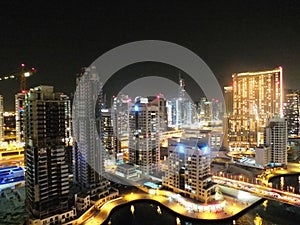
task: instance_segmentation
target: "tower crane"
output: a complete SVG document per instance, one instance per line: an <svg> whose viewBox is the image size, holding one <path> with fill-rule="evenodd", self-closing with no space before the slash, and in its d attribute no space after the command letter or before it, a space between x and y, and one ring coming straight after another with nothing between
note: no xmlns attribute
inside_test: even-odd
<svg viewBox="0 0 300 225"><path fill-rule="evenodd" d="M32 67L31 69L27 69L25 64L23 62L21 65L21 71L10 74L4 75L0 77L0 81L2 81L10 79L20 79L20 90L21 92L26 90L26 78L29 77L35 73L36 73L36 68Z"/></svg>

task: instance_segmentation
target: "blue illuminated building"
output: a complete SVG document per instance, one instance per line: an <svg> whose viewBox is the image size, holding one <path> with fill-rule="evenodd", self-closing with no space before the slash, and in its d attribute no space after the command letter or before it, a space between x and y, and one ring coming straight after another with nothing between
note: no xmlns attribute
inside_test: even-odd
<svg viewBox="0 0 300 225"><path fill-rule="evenodd" d="M0 185L24 180L25 177L24 170L22 167L16 166L11 166L13 167L9 167L1 168L0 171Z"/></svg>
<svg viewBox="0 0 300 225"><path fill-rule="evenodd" d="M137 105L134 106L134 111L137 112L139 111L139 106Z"/></svg>

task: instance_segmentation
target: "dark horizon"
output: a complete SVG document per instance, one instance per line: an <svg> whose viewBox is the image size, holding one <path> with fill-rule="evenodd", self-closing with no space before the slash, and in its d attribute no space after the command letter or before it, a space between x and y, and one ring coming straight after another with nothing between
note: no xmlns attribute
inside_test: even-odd
<svg viewBox="0 0 300 225"><path fill-rule="evenodd" d="M0 55L1 60L0 69L1 76L10 73L19 69L21 63L25 63L30 67L37 67L38 73L27 79L27 87L33 87L44 84L54 86L56 91L60 91L70 95L75 89L75 78L81 67L88 66L97 58L110 49L129 42L141 40L162 40L176 43L190 49L202 58L216 75L221 86L230 85L232 73L272 69L279 66L283 66L285 88L299 89L300 78L299 73L300 46L298 43L300 39L300 4L296 1L253 1L249 2L235 1L202 1L197 5L181 2L152 2L113 4L103 1L92 4L87 3L49 2L39 2L12 1L1 3L0 23L2 30L0 41L1 48ZM0 93L4 98L4 110L14 110L14 95L19 89L19 81L14 80L0 81ZM124 76L136 76L141 73L150 76L152 72L158 74L162 73L172 76L179 71L173 68L157 66L144 66L124 68ZM118 84L112 82L111 87Z"/></svg>

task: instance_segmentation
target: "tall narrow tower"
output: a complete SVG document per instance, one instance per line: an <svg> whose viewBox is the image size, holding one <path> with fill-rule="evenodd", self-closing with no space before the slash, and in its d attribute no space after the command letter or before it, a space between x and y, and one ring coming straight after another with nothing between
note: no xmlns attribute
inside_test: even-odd
<svg viewBox="0 0 300 225"><path fill-rule="evenodd" d="M123 160L123 155L122 146L127 147L128 147L129 129L129 113L131 106L132 105L131 100L128 96L129 95L119 94L116 98L115 96L113 100L112 113L112 118L113 124L114 134L116 137L116 150L115 154L116 156L116 160Z"/></svg>
<svg viewBox="0 0 300 225"><path fill-rule="evenodd" d="M19 142L24 142L24 118L23 113L24 115L25 101L25 96L26 92L24 89L24 91L15 95L15 105L16 123L16 141Z"/></svg>
<svg viewBox="0 0 300 225"><path fill-rule="evenodd" d="M74 157L74 182L80 186L83 192L87 192L91 190L99 190L108 186L108 181L103 177L104 173L104 155L105 149L97 130L97 125L101 124L101 115L102 93L97 92L102 85L100 81L95 67L90 68L86 68L78 78L80 81L76 89L76 94L74 98L73 106L72 121L74 137L74 143L73 147ZM97 108L94 103L94 102L97 102ZM98 93L97 95L91 94L93 93Z"/></svg>
<svg viewBox="0 0 300 225"><path fill-rule="evenodd" d="M184 79L179 76L179 90L178 97L176 101L176 123L177 127L181 127L187 125L191 125L192 121L192 104L187 95L185 89L185 84Z"/></svg>
<svg viewBox="0 0 300 225"><path fill-rule="evenodd" d="M65 156L65 149L66 131L68 127L69 116L67 112L69 104L69 98L65 95L61 93L55 93L53 86L38 86L28 92L25 96L24 122L25 126L26 158L26 207L31 219L42 219L68 211L68 196L69 192L68 167Z"/></svg>
<svg viewBox="0 0 300 225"><path fill-rule="evenodd" d="M130 130L129 135L129 162L134 164L138 166L143 173L147 175L155 174L157 171L159 163L159 156L160 152L159 137L160 132L159 123L159 107L157 104L157 97L149 97L147 98L138 98L135 102L129 115L129 126Z"/></svg>
<svg viewBox="0 0 300 225"><path fill-rule="evenodd" d="M270 162L276 164L283 165L287 165L287 121L283 118L276 117L269 120L268 126L265 129L265 135L264 142L265 146L269 146L271 147Z"/></svg>
<svg viewBox="0 0 300 225"><path fill-rule="evenodd" d="M288 136L292 137L296 137L299 136L300 132L300 91L298 90L292 90L290 89L286 91L285 95L284 112L284 116L286 117L287 121L288 132Z"/></svg>

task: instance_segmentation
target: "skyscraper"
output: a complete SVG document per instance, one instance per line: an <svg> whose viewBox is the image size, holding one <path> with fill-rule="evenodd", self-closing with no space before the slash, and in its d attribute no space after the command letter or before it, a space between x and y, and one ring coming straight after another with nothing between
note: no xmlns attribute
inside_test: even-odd
<svg viewBox="0 0 300 225"><path fill-rule="evenodd" d="M80 187L83 192L95 194L99 191L99 192L104 188L108 187L108 181L103 177L104 173L104 155L105 149L97 130L100 123L102 104L103 103L102 94L97 92L102 85L101 83L95 67L91 67L89 68L85 68L78 78L79 83L77 86L73 104L72 119L74 138L73 150L74 160L74 182ZM91 93L98 93L96 96ZM97 108L94 103L97 102Z"/></svg>
<svg viewBox="0 0 300 225"><path fill-rule="evenodd" d="M119 94L118 96L113 98L112 115L113 130L115 137L116 135L116 142L117 142L115 151L117 161L118 160L123 160L123 152L122 147L126 148L128 147L129 133L129 112L131 108L132 105L131 100L128 96L129 95Z"/></svg>
<svg viewBox="0 0 300 225"><path fill-rule="evenodd" d="M4 122L3 126L4 132L3 131L4 137L4 141L8 141L6 142L12 141L16 141L16 128L15 117L15 113L13 112L4 112L3 116Z"/></svg>
<svg viewBox="0 0 300 225"><path fill-rule="evenodd" d="M269 154L270 156L269 162L274 164L275 166L278 165L287 165L287 123L284 118L275 117L275 118L270 119L268 125L265 129L264 145L267 147L271 147L270 149L271 153Z"/></svg>
<svg viewBox="0 0 300 225"><path fill-rule="evenodd" d="M233 112L229 122L229 145L232 150L245 150L263 143L263 132L268 120L276 115L283 116L283 109L282 68L279 67L272 70L253 72L237 73L232 75L233 79Z"/></svg>
<svg viewBox="0 0 300 225"><path fill-rule="evenodd" d="M113 125L113 123L111 111L110 109L101 109L100 122L100 135L105 151L107 154L116 156L117 149L120 149L120 143L117 139L116 132L114 132Z"/></svg>
<svg viewBox="0 0 300 225"><path fill-rule="evenodd" d="M193 108L192 105L193 105L188 96L185 90L185 83L183 78L179 77L179 90L178 97L176 100L176 126L180 128L184 126L189 126L192 124L193 112L192 113Z"/></svg>
<svg viewBox="0 0 300 225"><path fill-rule="evenodd" d="M54 224L64 222L67 217L65 215L63 220L57 219L56 215L64 213L69 210L68 201L69 188L68 171L68 166L65 157L65 148L66 132L69 128L69 98L65 95L61 93L55 93L53 86L38 86L28 92L25 96L24 121L25 127L26 157L26 205L31 224L33 220L44 220L43 224L52 219ZM68 213L69 217L75 214L71 209L73 213Z"/></svg>
<svg viewBox="0 0 300 225"><path fill-rule="evenodd" d="M16 141L19 142L24 142L24 120L23 116L25 105L25 96L26 92L25 90L20 93L17 93L15 96L15 105L16 123Z"/></svg>
<svg viewBox="0 0 300 225"><path fill-rule="evenodd" d="M212 102L207 100L207 98L206 97L202 97L200 100L199 104L198 102L199 114L199 118L201 122L205 122L204 121L208 122L212 121L213 117L213 111Z"/></svg>
<svg viewBox="0 0 300 225"><path fill-rule="evenodd" d="M228 150L229 146L229 142L228 144L229 136L229 120L233 113L233 87L231 86L227 86L229 87L224 87L224 92L225 108L224 125L225 136L224 137L223 144Z"/></svg>
<svg viewBox="0 0 300 225"><path fill-rule="evenodd" d="M169 139L168 150L169 150L168 161L168 169L162 181L163 186L167 187L176 193L183 193L188 197L206 202L209 201L214 191L214 185L212 181L211 169L211 161L209 148L207 143L201 142L197 139L180 139L180 141L172 139Z"/></svg>
<svg viewBox="0 0 300 225"><path fill-rule="evenodd" d="M231 86L227 86L229 87L224 87L224 98L225 102L226 116L228 116L232 115L233 111L233 87Z"/></svg>
<svg viewBox="0 0 300 225"><path fill-rule="evenodd" d="M160 150L160 128L159 105L160 99L157 97L152 97L144 98L140 97L136 99L135 103L132 107L129 117L129 162L137 165L142 172L147 175L154 174L157 172L159 164Z"/></svg>
<svg viewBox="0 0 300 225"><path fill-rule="evenodd" d="M161 94L157 94L157 96L151 98L153 99L151 104L156 105L158 108L158 117L159 127L158 127L160 132L164 132L167 131L168 123L167 106L167 102L163 95Z"/></svg>
<svg viewBox="0 0 300 225"><path fill-rule="evenodd" d="M300 116L299 112L300 102L300 92L296 90L294 90L288 89L285 94L284 111L284 115L287 121L288 136L292 137L299 136L300 132L299 127L300 129Z"/></svg>

